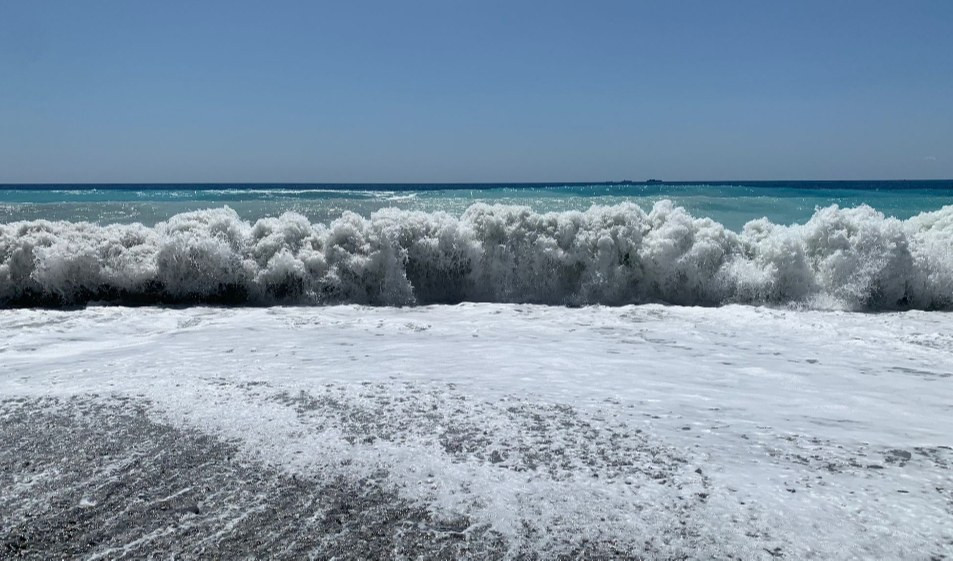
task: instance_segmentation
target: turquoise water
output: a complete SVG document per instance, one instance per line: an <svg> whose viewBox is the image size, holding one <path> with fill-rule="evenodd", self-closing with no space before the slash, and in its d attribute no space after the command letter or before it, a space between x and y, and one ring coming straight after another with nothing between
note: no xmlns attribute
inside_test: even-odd
<svg viewBox="0 0 953 561"><path fill-rule="evenodd" d="M545 184L486 184L460 185L409 184L331 185L321 184L83 185L0 185L0 222L40 219L95 222L100 224L140 222L150 226L183 212L228 206L249 222L294 210L314 222L329 222L348 210L368 217L372 212L389 207L430 212L443 211L458 216L475 201L528 206L537 211L585 210L594 205L611 205L626 201L635 203L647 210L658 200L669 199L698 217L709 217L736 231L750 220L766 217L777 224L804 223L817 209L836 204L844 209L866 204L888 215L903 219L953 203L953 181L777 182Z"/></svg>
<svg viewBox="0 0 953 561"><path fill-rule="evenodd" d="M691 305L742 303L859 310L953 310L953 182L851 182L514 185L201 185L7 186L0 190L0 306L73 305L92 302L261 305L350 303L400 306L471 301L572 305L658 302ZM765 216L770 222L745 223Z"/></svg>

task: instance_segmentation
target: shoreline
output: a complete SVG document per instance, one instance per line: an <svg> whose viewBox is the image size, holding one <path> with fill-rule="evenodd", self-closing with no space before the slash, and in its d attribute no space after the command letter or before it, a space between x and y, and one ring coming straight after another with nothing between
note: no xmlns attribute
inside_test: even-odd
<svg viewBox="0 0 953 561"><path fill-rule="evenodd" d="M7 310L0 313L0 513L0 543L11 556L91 558L166 554L195 558L281 556L420 558L616 559L805 558L943 558L953 547L947 522L953 514L953 449L950 444L950 315L920 312L878 315L748 308L678 308L659 305L568 309L543 306L468 304L422 308L89 308L75 311Z"/></svg>

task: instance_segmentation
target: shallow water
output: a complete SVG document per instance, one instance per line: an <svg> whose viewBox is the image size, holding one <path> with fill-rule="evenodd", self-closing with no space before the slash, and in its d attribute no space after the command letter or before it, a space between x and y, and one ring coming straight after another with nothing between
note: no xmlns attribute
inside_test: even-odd
<svg viewBox="0 0 953 561"><path fill-rule="evenodd" d="M412 506L434 514L435 522L418 526L426 533L441 525L467 531L473 547L544 557L612 551L639 552L656 559L734 557L771 560L779 554L800 559L928 558L953 552L949 521L953 513L953 466L950 313L912 312L873 315L838 312L786 311L749 307L696 308L657 306L570 308L491 304L409 308L343 307L242 309L89 308L81 311L9 310L0 313L0 394L6 397L80 399L116 407L116 396L127 396L155 422L181 430L194 430L241 450L242 477L267 469L317 482L337 477ZM191 546L189 527L222 529L231 544L227 521L241 513L206 509L220 499L188 492L202 514L182 521L176 552ZM290 551L307 545L320 554L347 543L349 533L333 536L323 546L294 533L285 537ZM96 487L82 491L67 485L63 496L97 502ZM34 475L11 488L22 497L37 480ZM275 505L270 486L263 486L260 505ZM70 408L51 404L46 414L72 415ZM393 529L378 519L378 535ZM169 536L156 534L153 543L160 547ZM236 497L249 492L237 479ZM408 521L396 513L394 525Z"/></svg>

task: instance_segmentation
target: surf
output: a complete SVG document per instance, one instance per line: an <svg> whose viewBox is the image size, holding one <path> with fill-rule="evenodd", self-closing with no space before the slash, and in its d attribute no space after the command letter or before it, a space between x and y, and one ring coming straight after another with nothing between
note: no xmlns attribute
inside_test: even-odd
<svg viewBox="0 0 953 561"><path fill-rule="evenodd" d="M743 304L868 311L904 309L953 310L953 205L900 221L867 206L819 208L805 224L779 225L765 219L749 221L739 233L710 218L696 217L667 199L646 210L632 203L592 207L584 211L537 212L527 206L475 203L459 215L387 208L365 217L348 211L328 223L314 223L294 212L248 222L228 207L181 213L155 225L35 220L0 224L0 307L71 306L99 303L132 304L319 305L345 303L392 306L471 302L530 303L573 306L660 303L707 306Z"/></svg>

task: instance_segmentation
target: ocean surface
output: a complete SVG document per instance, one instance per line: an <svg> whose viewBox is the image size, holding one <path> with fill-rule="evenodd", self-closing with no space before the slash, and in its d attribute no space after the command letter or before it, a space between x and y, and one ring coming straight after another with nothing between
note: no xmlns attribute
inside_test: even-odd
<svg viewBox="0 0 953 561"><path fill-rule="evenodd" d="M0 191L0 554L32 559L196 558L355 559L938 560L953 556L953 184L946 182L397 186L389 185L3 186Z"/></svg>
<svg viewBox="0 0 953 561"><path fill-rule="evenodd" d="M900 181L896 182L763 182L702 184L434 185L53 185L0 187L0 305L75 305L89 303L335 304L409 305L471 301L557 304L562 305L662 303L705 306L740 303L862 310L953 308L953 205L953 181Z"/></svg>
<svg viewBox="0 0 953 561"><path fill-rule="evenodd" d="M737 232L750 220L765 218L776 224L787 225L807 222L817 209L837 205L845 209L866 204L890 216L903 219L953 203L953 180L925 181L781 181L644 183L458 184L118 184L0 185L0 222L38 219L119 223L139 222L151 226L180 213L229 206L244 220L253 221L291 211L303 215L312 222L331 222L347 210L369 218L371 213L385 208L461 214L474 203L528 206L538 212L585 210L594 205L609 206L628 201L648 210L658 201L669 200L698 218L710 218Z"/></svg>

